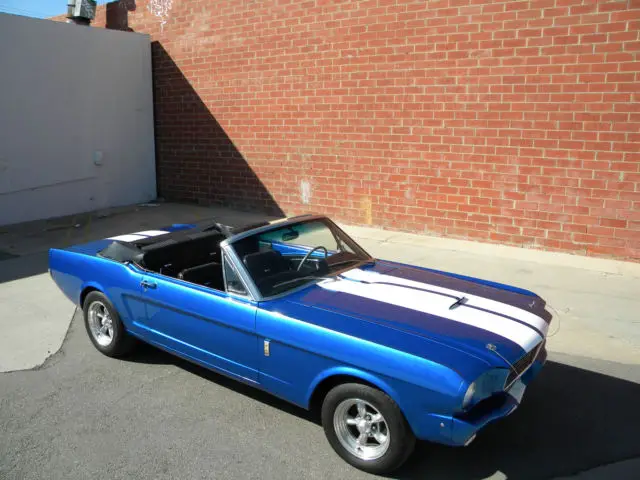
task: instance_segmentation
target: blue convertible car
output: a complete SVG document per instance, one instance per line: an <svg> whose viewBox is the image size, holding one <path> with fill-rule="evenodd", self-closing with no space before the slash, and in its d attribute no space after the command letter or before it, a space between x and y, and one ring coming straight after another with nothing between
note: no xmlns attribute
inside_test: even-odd
<svg viewBox="0 0 640 480"><path fill-rule="evenodd" d="M388 472L401 465L413 451L416 438L454 446L468 445L485 424L510 414L518 405L526 387L546 360L545 340L551 318L542 299L530 291L488 281L373 258L327 217L308 215L236 229L210 222L135 233L63 249L50 250L50 275L64 293L83 308L86 330L96 349L109 356L125 355L138 339L266 391L306 408L319 410L328 442L343 459L361 469L375 473Z"/></svg>

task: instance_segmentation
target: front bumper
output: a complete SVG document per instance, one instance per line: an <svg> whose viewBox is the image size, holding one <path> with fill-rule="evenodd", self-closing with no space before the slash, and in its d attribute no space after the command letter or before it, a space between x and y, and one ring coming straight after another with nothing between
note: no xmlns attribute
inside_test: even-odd
<svg viewBox="0 0 640 480"><path fill-rule="evenodd" d="M472 442L479 431L489 423L509 415L519 406L527 386L539 372L546 361L546 350L542 349L536 360L531 366L511 387L508 391L500 394L494 395L480 402L467 412L451 416L430 414L423 418L423 422L419 432L415 432L418 438L452 446L465 446Z"/></svg>
<svg viewBox="0 0 640 480"><path fill-rule="evenodd" d="M474 439L479 430L494 421L509 415L518 407L526 387L519 378L514 384L508 393L493 396L481 402L468 412L462 415L451 417L451 440L450 445L458 446L467 445ZM515 389L517 396L511 394Z"/></svg>
<svg viewBox="0 0 640 480"><path fill-rule="evenodd" d="M507 392L493 396L480 402L469 411L464 414L451 417L452 427L451 445L461 446L469 444L475 437L478 431L490 423L513 413L521 402L527 386L539 372L546 361L546 350L542 350L536 360L531 366L511 387Z"/></svg>

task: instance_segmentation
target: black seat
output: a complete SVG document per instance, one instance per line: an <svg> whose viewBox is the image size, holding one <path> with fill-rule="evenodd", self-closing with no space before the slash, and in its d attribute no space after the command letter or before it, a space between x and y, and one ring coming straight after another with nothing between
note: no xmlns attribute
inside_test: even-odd
<svg viewBox="0 0 640 480"><path fill-rule="evenodd" d="M159 272L168 276L177 276L178 273L192 267L220 261L220 255L219 242L225 238L221 235L217 234L209 234L194 238L188 238L178 241L164 242L143 247L144 254L142 258L142 266L150 270Z"/></svg>
<svg viewBox="0 0 640 480"><path fill-rule="evenodd" d="M268 251L257 252L245 255L243 261L252 277L256 282L267 277L290 270L291 266L290 262L278 252L273 250L266 250Z"/></svg>
<svg viewBox="0 0 640 480"><path fill-rule="evenodd" d="M217 262L211 262L209 263L184 269L178 274L178 278L189 282L206 286L224 291L224 287L222 265Z"/></svg>

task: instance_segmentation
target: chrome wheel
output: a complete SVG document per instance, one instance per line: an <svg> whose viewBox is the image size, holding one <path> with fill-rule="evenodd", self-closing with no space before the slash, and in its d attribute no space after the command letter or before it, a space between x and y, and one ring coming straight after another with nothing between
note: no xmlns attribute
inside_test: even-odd
<svg viewBox="0 0 640 480"><path fill-rule="evenodd" d="M95 301L88 307L88 319L89 329L96 342L103 347L107 347L112 343L114 336L114 332L113 321L106 306L101 301Z"/></svg>
<svg viewBox="0 0 640 480"><path fill-rule="evenodd" d="M374 460L383 456L388 450L390 443L390 433L386 421L380 412L369 403L361 399L348 399L341 402L334 411L333 424L337 438L345 449L357 457L364 460Z"/></svg>

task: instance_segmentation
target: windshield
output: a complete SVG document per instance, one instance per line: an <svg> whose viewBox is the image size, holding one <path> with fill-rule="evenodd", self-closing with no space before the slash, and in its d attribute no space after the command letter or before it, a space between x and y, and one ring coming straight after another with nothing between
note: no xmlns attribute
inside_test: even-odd
<svg viewBox="0 0 640 480"><path fill-rule="evenodd" d="M231 247L236 251L263 297L268 297L288 291L364 262L373 260L368 254L334 224L327 219L314 219L255 234L232 243Z"/></svg>

